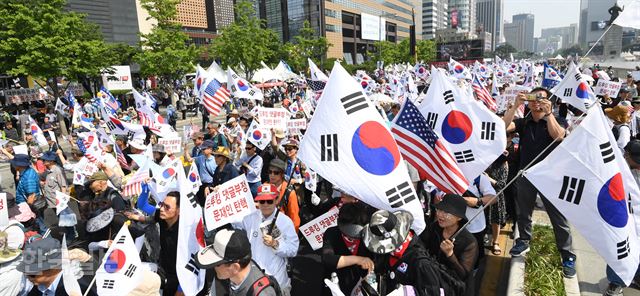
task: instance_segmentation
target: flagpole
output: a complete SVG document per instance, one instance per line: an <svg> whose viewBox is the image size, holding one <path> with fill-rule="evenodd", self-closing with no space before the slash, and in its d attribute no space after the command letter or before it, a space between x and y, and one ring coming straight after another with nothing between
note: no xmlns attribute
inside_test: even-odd
<svg viewBox="0 0 640 296"><path fill-rule="evenodd" d="M606 30L603 33L597 40L593 45L580 59L581 59L588 56L595 47L605 35L613 26L615 24L610 24ZM579 63L579 59L577 62Z"/></svg>

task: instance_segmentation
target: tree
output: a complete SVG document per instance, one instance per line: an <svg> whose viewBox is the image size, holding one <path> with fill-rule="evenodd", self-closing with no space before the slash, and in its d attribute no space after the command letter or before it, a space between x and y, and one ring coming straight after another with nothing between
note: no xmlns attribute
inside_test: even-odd
<svg viewBox="0 0 640 296"><path fill-rule="evenodd" d="M235 6L235 21L228 26L222 29L221 35L214 40L209 52L211 57L218 58L221 60L223 66L228 66L245 73L247 79L251 79L255 71L261 67L261 62L272 62L277 61L278 54L281 49L281 45L277 35L274 31L264 28L263 25L264 20L257 18L252 3L245 0L241 0Z"/></svg>
<svg viewBox="0 0 640 296"><path fill-rule="evenodd" d="M419 40L416 45L417 57L418 61L428 62L433 61L436 59L436 45L435 41L431 40Z"/></svg>
<svg viewBox="0 0 640 296"><path fill-rule="evenodd" d="M13 75L31 75L36 78L44 79L54 97L61 97L63 90L58 87L58 79L64 77L71 80L81 77L100 75L101 70L110 66L113 56L109 48L104 42L97 26L86 22L83 15L62 10L66 0L33 0L29 1L11 0L0 1L0 73L7 73Z"/></svg>
<svg viewBox="0 0 640 296"><path fill-rule="evenodd" d="M294 42L285 44L285 51L287 54L287 61L290 66L299 71L307 68L307 58L318 61L323 59L330 45L325 37L321 36L317 36L315 30L311 27L309 22L305 20L301 29L298 35L294 37Z"/></svg>
<svg viewBox="0 0 640 296"><path fill-rule="evenodd" d="M134 55L134 59L140 66L140 71L143 76L159 76L161 84L173 94L174 89L172 81L181 78L186 73L193 71L194 66L193 64L199 54L199 50L193 44L187 45L189 38L182 30L181 24L175 21L177 14L176 6L182 0L141 0L142 7L147 10L151 18L157 22L153 27L149 34L141 34L141 51Z"/></svg>
<svg viewBox="0 0 640 296"><path fill-rule="evenodd" d="M518 52L516 51L518 50L508 43L504 43L506 44L501 45L495 48L494 55L496 55L503 58L506 58L512 53Z"/></svg>
<svg viewBox="0 0 640 296"><path fill-rule="evenodd" d="M556 55L559 54L563 56L563 57L572 56L579 55L577 56L582 56L583 54L584 53L582 48L578 44L574 44L574 45L568 48L560 49L556 54Z"/></svg>

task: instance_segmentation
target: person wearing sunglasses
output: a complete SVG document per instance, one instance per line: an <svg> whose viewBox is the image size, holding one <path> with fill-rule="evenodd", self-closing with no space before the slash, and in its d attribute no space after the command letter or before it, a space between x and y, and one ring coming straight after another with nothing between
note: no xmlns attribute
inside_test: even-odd
<svg viewBox="0 0 640 296"><path fill-rule="evenodd" d="M233 163L240 172L246 175L247 181L253 197L256 197L257 193L257 190L261 183L261 173L263 166L263 160L261 156L257 154L257 147L251 142L247 141L244 149L246 153L242 153L241 149L241 145L237 145L236 157Z"/></svg>
<svg viewBox="0 0 640 296"><path fill-rule="evenodd" d="M278 196L277 188L271 184L263 184L258 189L255 201L259 210L244 217L243 221L235 226L246 231L249 240L251 244L251 252L256 262L260 266L264 268L267 274L271 274L277 279L282 291L282 295L290 295L291 285L291 281L287 273L288 258L296 256L299 245L299 240L294 227L293 223L290 218L285 215L280 214L276 215L276 200ZM274 218L276 222L271 230L271 225Z"/></svg>
<svg viewBox="0 0 640 296"><path fill-rule="evenodd" d="M297 233L301 222L300 217L300 213L297 194L293 186L289 186L288 182L285 181L284 171L286 166L285 162L280 159L274 159L270 162L268 171L269 175L269 183L275 186L279 194L275 204L281 205L281 211L293 221L296 233Z"/></svg>
<svg viewBox="0 0 640 296"><path fill-rule="evenodd" d="M367 208L365 204L361 202L354 203L346 203L340 209L338 216L338 225L327 229L323 236L323 245L321 250L322 262L324 266L325 274L324 278L330 278L332 272L336 272L339 279L340 290L346 294L350 293L359 281L375 268L372 259L372 254L364 245L361 235L364 227L369 221L369 217Z"/></svg>

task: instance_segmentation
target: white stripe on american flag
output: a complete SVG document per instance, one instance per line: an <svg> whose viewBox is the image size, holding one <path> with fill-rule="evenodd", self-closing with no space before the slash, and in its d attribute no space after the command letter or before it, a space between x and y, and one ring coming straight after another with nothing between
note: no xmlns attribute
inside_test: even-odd
<svg viewBox="0 0 640 296"><path fill-rule="evenodd" d="M404 158L408 161L421 173L421 177L428 177L436 186L444 191L460 194L467 190L467 181L460 171L456 169L456 164L451 154L438 142L436 142L436 151L432 150L429 146L423 143L411 135L412 133L395 124L391 131L397 136L396 141ZM432 164L437 166L436 168Z"/></svg>
<svg viewBox="0 0 640 296"><path fill-rule="evenodd" d="M208 112L215 116L216 116L221 112L222 106L229 98L230 95L227 89L222 86L215 92L214 96L211 96L205 92L204 95L204 105Z"/></svg>

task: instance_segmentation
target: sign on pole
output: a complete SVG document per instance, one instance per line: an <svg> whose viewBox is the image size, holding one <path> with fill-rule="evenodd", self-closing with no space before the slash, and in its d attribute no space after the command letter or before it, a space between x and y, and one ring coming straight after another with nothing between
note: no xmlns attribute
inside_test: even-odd
<svg viewBox="0 0 640 296"><path fill-rule="evenodd" d="M285 130L287 126L287 121L289 117L289 113L286 109L282 108L258 108L258 115L260 123L261 128L270 129L272 128L277 129L281 129Z"/></svg>
<svg viewBox="0 0 640 296"><path fill-rule="evenodd" d="M608 81L601 79L599 79L596 86L594 90L595 95L607 95L612 98L616 98L621 88L621 84L620 82Z"/></svg>
<svg viewBox="0 0 640 296"><path fill-rule="evenodd" d="M207 230L210 231L226 224L240 221L246 216L257 210L256 209L245 175L243 174L222 184L214 191L207 196L204 206L204 214Z"/></svg>
<svg viewBox="0 0 640 296"><path fill-rule="evenodd" d="M300 229L312 248L316 250L322 247L323 243L323 235L325 231L329 228L337 225L337 222L339 210L337 207L332 207L329 211L307 223L300 227Z"/></svg>

